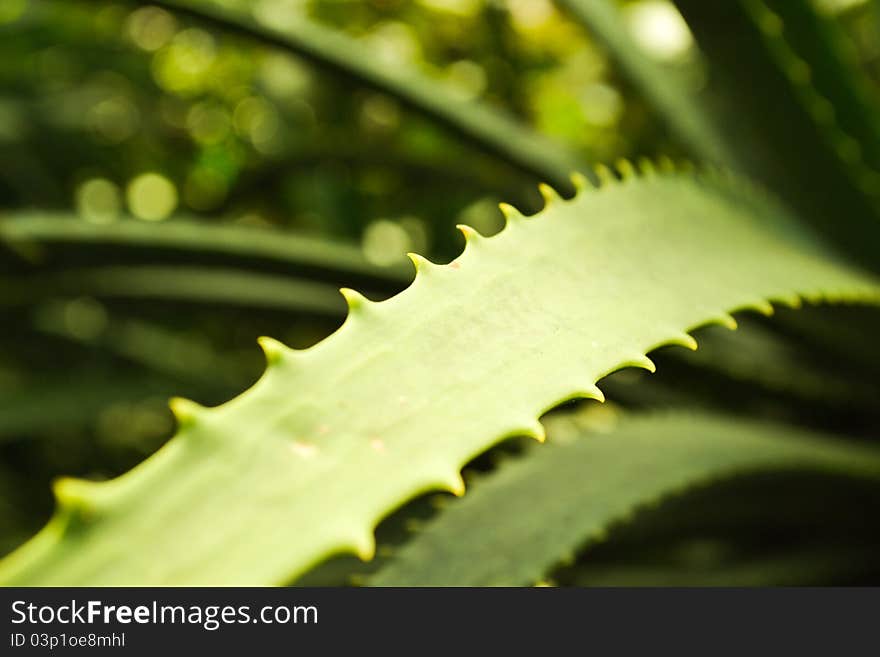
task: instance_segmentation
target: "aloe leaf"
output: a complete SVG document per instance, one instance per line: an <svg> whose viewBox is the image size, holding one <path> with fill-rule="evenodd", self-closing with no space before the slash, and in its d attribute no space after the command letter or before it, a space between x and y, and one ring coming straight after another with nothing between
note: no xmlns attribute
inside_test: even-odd
<svg viewBox="0 0 880 657"><path fill-rule="evenodd" d="M161 375L170 376L173 380L192 382L217 392L234 393L244 381L253 380L249 360L243 360L240 354L221 352L205 339L192 334L173 330L160 324L127 317L107 316L99 330L84 333L70 330L67 321L69 304L63 302L47 304L36 311L34 319L34 328L38 333L55 338L59 338L87 347L97 347Z"/></svg>
<svg viewBox="0 0 880 657"><path fill-rule="evenodd" d="M172 301L183 301L301 312L340 317L345 311L345 305L332 285L286 277L229 269L150 265L129 266L119 265L106 267L80 268L27 276L10 276L0 280L0 305L16 306L29 305L43 299L67 295L87 295L100 298L153 299Z"/></svg>
<svg viewBox="0 0 880 657"><path fill-rule="evenodd" d="M403 285L411 279L411 272L405 267L381 267L369 263L357 247L274 229L224 225L176 219L160 223L126 220L105 224L91 223L70 215L43 213L18 213L0 218L0 241L21 252L29 252L52 245L59 245L68 250L73 246L101 246L115 249L146 250L154 258L160 254L177 253L191 257L195 255L215 256L238 265L258 264L271 265L286 272L318 273L332 276L337 280L344 277L395 286Z"/></svg>
<svg viewBox="0 0 880 657"><path fill-rule="evenodd" d="M815 354L751 318L744 317L739 322L739 329L733 333L720 326L711 326L701 329L698 336L700 347L698 351L677 352L676 356L690 365L770 390L813 401L850 407L860 405L872 409L880 395L880 389L870 380L836 362L832 368Z"/></svg>
<svg viewBox="0 0 880 657"><path fill-rule="evenodd" d="M14 390L4 390L0 407L0 443L49 431L63 431L85 426L94 421L100 411L116 403L167 395L170 384L154 377L112 376L88 373L47 376L38 381L29 381Z"/></svg>
<svg viewBox="0 0 880 657"><path fill-rule="evenodd" d="M854 45L842 26L834 20L819 13L811 1L793 2L786 0L764 0L766 10L775 17L789 51L789 58L796 58L808 67L804 72L816 94L811 101L825 106L816 115L828 132L828 139L837 142L851 160L851 166L856 168L866 193L880 196L880 104L877 91L860 67ZM774 21L765 15L764 20Z"/></svg>
<svg viewBox="0 0 880 657"><path fill-rule="evenodd" d="M609 0L555 0L558 4L585 26L596 39L602 44L627 78L646 98L659 114L661 118L695 156L707 163L733 165L736 161L735 153L729 149L723 133L719 130L695 93L678 72L653 60L642 52L640 48L630 35L617 4Z"/></svg>
<svg viewBox="0 0 880 657"><path fill-rule="evenodd" d="M735 585L739 587L825 585L862 580L867 572L876 577L878 566L876 562L876 548L832 545L800 548L742 559L729 563L700 568L684 569L661 564L614 565L604 564L578 572L570 585L579 586L659 586L675 586L679 587L710 586L719 587Z"/></svg>
<svg viewBox="0 0 880 657"><path fill-rule="evenodd" d="M676 0L708 62L710 78L731 144L737 146L740 169L775 190L831 242L835 243L868 266L878 268L877 247L880 242L880 197L865 186L865 171L850 138L833 121L835 109L810 81L810 68L787 43L783 22L759 0L739 0L721 3L708 3L701 0Z"/></svg>
<svg viewBox="0 0 880 657"><path fill-rule="evenodd" d="M587 544L601 539L609 526L630 516L636 509L692 485L748 472L805 468L847 475L880 479L880 450L849 444L837 437L816 435L786 426L703 414L670 413L625 420L611 432L577 437L533 451L484 480L463 500L449 507L401 549L396 558L370 580L372 585L521 585L535 583L556 565Z"/></svg>
<svg viewBox="0 0 880 657"><path fill-rule="evenodd" d="M748 308L772 312L769 300L797 304L799 300L880 301L880 285L874 278L827 257L819 245L787 239L791 217L770 198L721 178L666 174L637 178L625 167L627 178L563 201L544 186L548 207L531 219L506 206L507 228L489 239L464 226L466 251L448 265L437 265L415 255L417 278L407 290L379 304L345 289L350 312L340 329L308 350L293 351L270 339L261 340L269 362L265 375L248 391L220 407L205 409L181 399L171 405L179 421L178 435L144 463L117 479L102 483L68 479L57 482L58 511L44 530L0 565L0 581L9 584L278 584L290 580L333 553L354 552L366 560L374 554L374 527L383 516L418 494L435 489L463 493L460 468L472 458L511 434L543 438L540 414L573 398L603 398L595 381L627 365L654 369L644 353L664 344L696 345L687 330L709 322L727 322L727 312Z"/></svg>
<svg viewBox="0 0 880 657"><path fill-rule="evenodd" d="M157 0L149 3L190 17L218 28L285 50L363 85L388 94L463 136L476 145L529 173L566 190L570 189L569 172L583 167L584 163L564 147L550 141L494 108L464 99L402 62L394 67L384 65L370 49L338 31L326 28L303 16L297 21L290 21L283 28L259 22L243 11L229 8L228 3L223 4L201 0Z"/></svg>

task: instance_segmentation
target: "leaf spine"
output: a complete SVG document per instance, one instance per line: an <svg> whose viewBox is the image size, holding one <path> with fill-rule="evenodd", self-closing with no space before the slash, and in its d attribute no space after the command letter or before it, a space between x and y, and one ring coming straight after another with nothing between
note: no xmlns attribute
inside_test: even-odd
<svg viewBox="0 0 880 657"><path fill-rule="evenodd" d="M652 373L656 372L656 365L647 355L640 354L631 358L624 363L624 366L638 367L646 370Z"/></svg>
<svg viewBox="0 0 880 657"><path fill-rule="evenodd" d="M589 399L593 399L603 404L606 400L605 395L596 384L590 384L576 391L572 398Z"/></svg>
<svg viewBox="0 0 880 657"><path fill-rule="evenodd" d="M354 538L351 544L351 547L355 554L364 562L371 561L375 555L376 549L376 543L374 533L368 530L365 534Z"/></svg>
<svg viewBox="0 0 880 657"><path fill-rule="evenodd" d="M663 344L682 346L691 350L695 351L698 347L697 341L689 334L685 332L681 332L666 340Z"/></svg>
<svg viewBox="0 0 880 657"><path fill-rule="evenodd" d="M461 497L465 494L466 488L465 483L460 471L456 470L454 472L444 478L440 483L441 487L457 497Z"/></svg>
<svg viewBox="0 0 880 657"><path fill-rule="evenodd" d="M339 290L346 302L350 313L360 312L366 308L371 302L359 292L350 288L344 287Z"/></svg>
<svg viewBox="0 0 880 657"><path fill-rule="evenodd" d="M457 224L456 228L461 232L465 239L466 245L470 245L479 241L483 236L474 228L466 224Z"/></svg>
<svg viewBox="0 0 880 657"><path fill-rule="evenodd" d="M636 178L636 170L632 162L624 158L616 160L615 166L624 181Z"/></svg>
<svg viewBox="0 0 880 657"><path fill-rule="evenodd" d="M638 168L642 175L648 177L656 175L657 171L656 167L653 161L649 158L645 157L641 157L638 161Z"/></svg>
<svg viewBox="0 0 880 657"><path fill-rule="evenodd" d="M600 187L608 186L617 182L617 180L610 168L605 165L600 163L600 164L595 165L594 170L600 182Z"/></svg>
<svg viewBox="0 0 880 657"><path fill-rule="evenodd" d="M519 430L522 436L534 439L540 443L546 442L546 433L543 425L539 420L535 419L527 424Z"/></svg>
<svg viewBox="0 0 880 657"><path fill-rule="evenodd" d="M410 259L414 266L417 275L424 275L433 267L434 263L417 253L410 252L405 255Z"/></svg>
<svg viewBox="0 0 880 657"><path fill-rule="evenodd" d="M88 480L70 477L59 477L52 482L52 488L59 508L75 514L81 519L86 519L94 514L98 510L99 488L101 484Z"/></svg>
<svg viewBox="0 0 880 657"><path fill-rule="evenodd" d="M504 217L506 226L508 228L522 217L518 210L513 206L502 201L498 206Z"/></svg>
<svg viewBox="0 0 880 657"><path fill-rule="evenodd" d="M202 414L206 409L199 404L191 400L181 397L172 397L168 403L170 409L177 421L179 428L183 429L194 425Z"/></svg>
<svg viewBox="0 0 880 657"><path fill-rule="evenodd" d="M261 336L257 338L258 344L264 353L268 365L273 365L279 363L292 350L277 340L267 336Z"/></svg>
<svg viewBox="0 0 880 657"><path fill-rule="evenodd" d="M555 190L548 184L544 183L539 183L538 189L545 203L545 208L549 207L557 202L561 199Z"/></svg>
<svg viewBox="0 0 880 657"><path fill-rule="evenodd" d="M721 313L712 320L713 322L731 330L735 330L739 327L737 321L730 313Z"/></svg>
<svg viewBox="0 0 880 657"><path fill-rule="evenodd" d="M752 309L766 316L772 316L774 313L774 309L771 303L765 300L758 300L749 303L747 307Z"/></svg>
<svg viewBox="0 0 880 657"><path fill-rule="evenodd" d="M581 172L575 171L570 174L570 179L573 185L578 193L582 192L586 190L592 186L589 181L587 177Z"/></svg>

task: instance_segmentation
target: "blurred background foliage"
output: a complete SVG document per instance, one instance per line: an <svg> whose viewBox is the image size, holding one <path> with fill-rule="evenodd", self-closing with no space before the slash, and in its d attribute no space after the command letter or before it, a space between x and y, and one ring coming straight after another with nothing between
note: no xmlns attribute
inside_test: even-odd
<svg viewBox="0 0 880 657"><path fill-rule="evenodd" d="M308 286L295 290L276 287L286 268L244 258L222 271L209 253L167 251L153 245L69 244L11 241L0 246L0 553L10 550L43 524L53 509L49 481L62 474L102 479L119 474L158 448L174 431L166 399L177 394L208 404L221 403L254 382L264 366L254 338L266 333L297 347L312 344L339 325L345 308L334 287L358 284L380 297L401 289L411 277L404 254L412 250L446 262L463 246L453 226L462 221L489 235L504 225L496 204L502 199L530 212L542 207L533 179L396 99L323 70L313 63L248 37L160 7L132 1L4 0L0 5L0 242L7 217L24 209L69 214L69 221L95 225L192 222L281 229L300 237L330 242L359 264L348 272L308 270ZM306 18L355 38L384 68L414 68L461 99L480 100L570 147L586 162L610 162L623 157L685 154L588 33L546 0L225 0L219 4L249 13L259 23L280 27ZM690 32L671 3L662 0L621 1L630 33L643 51L699 89L706 78ZM876 82L880 79L880 13L875 2L820 0L820 10L844 26L857 48L860 64ZM632 398L653 403L707 394L701 379L670 362L650 385L633 372L617 376ZM727 394L734 383L713 380L713 395L748 405L749 393ZM288 294L313 298L311 305L259 302ZM774 401L758 391L751 399L765 408ZM559 575L565 583L584 579L570 569ZM703 565L709 547L687 553Z"/></svg>

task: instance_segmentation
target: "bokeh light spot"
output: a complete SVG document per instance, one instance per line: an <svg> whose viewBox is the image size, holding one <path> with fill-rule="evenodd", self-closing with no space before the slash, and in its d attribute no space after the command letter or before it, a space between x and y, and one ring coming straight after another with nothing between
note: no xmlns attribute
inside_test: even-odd
<svg viewBox="0 0 880 657"><path fill-rule="evenodd" d="M194 27L177 33L169 43L155 54L153 62L153 75L158 85L167 91L182 94L199 92L209 83L209 74L216 57L216 49L214 38L207 32Z"/></svg>
<svg viewBox="0 0 880 657"><path fill-rule="evenodd" d="M148 52L153 52L164 46L171 40L176 30L176 22L174 18L169 12L157 7L148 6L140 8L131 13L126 22L126 30L129 37L139 48Z"/></svg>
<svg viewBox="0 0 880 657"><path fill-rule="evenodd" d="M178 200L177 192L173 183L165 177L157 173L150 172L139 175L130 182L126 191L126 196L129 209L134 216L147 221L159 221L165 219L175 210Z"/></svg>
<svg viewBox="0 0 880 657"><path fill-rule="evenodd" d="M75 202L78 214L87 221L98 224L104 224L111 223L117 219L121 210L121 194L117 185L104 178L93 178L84 182L76 189Z"/></svg>
<svg viewBox="0 0 880 657"><path fill-rule="evenodd" d="M105 329L107 325L107 314L103 305L95 299L88 297L81 297L65 303L63 307L62 314L64 329L72 336L84 340L92 340L98 337Z"/></svg>
<svg viewBox="0 0 880 657"><path fill-rule="evenodd" d="M675 61L686 55L693 45L693 37L685 21L674 5L667 0L643 0L625 7L627 21L634 38L644 51L657 59L665 61Z"/></svg>
<svg viewBox="0 0 880 657"><path fill-rule="evenodd" d="M363 253L367 260L374 264L381 266L386 266L399 262L402 256L413 248L409 234L402 226L395 222L381 218L371 223L364 232L362 243Z"/></svg>

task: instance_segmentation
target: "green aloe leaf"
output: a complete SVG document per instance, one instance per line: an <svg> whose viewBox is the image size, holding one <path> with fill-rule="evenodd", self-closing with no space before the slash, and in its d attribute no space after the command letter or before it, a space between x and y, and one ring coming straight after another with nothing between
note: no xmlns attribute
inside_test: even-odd
<svg viewBox="0 0 880 657"><path fill-rule="evenodd" d="M878 267L876 244L880 243L880 188L869 181L874 180L861 158L858 142L835 119L837 108L820 93L829 86L814 86L810 66L788 42L785 24L762 0L738 0L714 4L700 0L676 0L707 60L711 85L731 143L737 147L739 172L747 172L780 194L831 242L839 245L867 266Z"/></svg>
<svg viewBox="0 0 880 657"><path fill-rule="evenodd" d="M0 218L0 241L19 252L41 260L41 252L52 246L62 247L68 255L73 247L109 247L116 253L123 248L130 259L132 250L146 251L152 259L174 253L191 257L206 256L239 266L254 265L281 269L288 274L295 272L313 277L356 280L399 287L411 280L411 272L405 267L381 267L369 263L357 247L274 229L215 224L177 219L160 223L126 220L105 224L91 223L69 215L45 213L18 213Z"/></svg>
<svg viewBox="0 0 880 657"><path fill-rule="evenodd" d="M636 509L686 487L749 472L806 468L853 476L880 478L880 450L849 444L837 437L814 435L788 426L692 413L668 413L623 420L619 426L607 433L582 435L532 451L485 480L464 499L445 510L368 582L374 585L406 586L419 585L524 585L533 583L585 545L602 539L610 526L630 516Z"/></svg>
<svg viewBox="0 0 880 657"><path fill-rule="evenodd" d="M713 118L698 98L696 92L682 77L681 73L659 63L644 54L630 35L618 5L611 0L555 0L558 4L585 26L605 48L627 78L645 97L659 114L661 118L695 156L707 163L724 164L730 166L736 163L736 155L727 145L725 135L718 128Z"/></svg>
<svg viewBox="0 0 880 657"><path fill-rule="evenodd" d="M584 163L564 147L548 140L500 111L486 105L463 99L458 95L403 63L393 67L383 64L369 48L340 32L326 28L304 17L281 27L261 23L244 11L229 8L228 3L208 2L204 0L158 0L149 3L193 18L219 28L290 52L363 85L388 94L467 138L474 144L531 174L565 189L570 189L569 172L583 167Z"/></svg>
<svg viewBox="0 0 880 657"><path fill-rule="evenodd" d="M696 345L686 331L707 322L728 322L730 311L749 308L772 312L769 300L797 304L799 300L880 301L880 282L823 254L821 246L797 236L784 209L762 193L719 178L669 174L637 178L624 166L625 179L562 201L545 187L549 207L530 219L507 207L508 227L488 240L465 226L465 252L446 266L413 256L419 274L407 291L378 304L345 289L350 311L341 329L309 349L295 352L271 340L262 340L270 366L254 387L220 407L205 409L180 399L172 404L180 424L177 436L147 461L121 477L104 483L65 479L57 483L58 511L44 530L0 565L0 582L12 584L281 584L334 553L354 552L366 559L374 555L374 526L392 510L421 493L437 489L463 493L461 466L508 435L543 436L540 414L569 399L603 397L595 381L627 365L654 369L645 353L664 344Z"/></svg>
<svg viewBox="0 0 880 657"><path fill-rule="evenodd" d="M345 306L333 285L287 277L228 269L180 266L144 265L131 266L117 265L113 266L79 268L35 275L8 276L0 281L0 305L17 306L30 305L44 299L67 295L82 295L110 299L151 299L227 305L309 313L330 316L342 316L345 311Z"/></svg>
<svg viewBox="0 0 880 657"><path fill-rule="evenodd" d="M765 7L764 20L777 27L788 50L779 55L787 58L791 67L793 61L799 61L800 75L808 78L815 95L805 95L806 102L819 103L814 117L826 127L828 139L837 144L856 172L866 193L880 196L880 99L873 83L862 71L851 37L842 26L833 19L818 12L812 2L793 2L785 0L763 0Z"/></svg>

